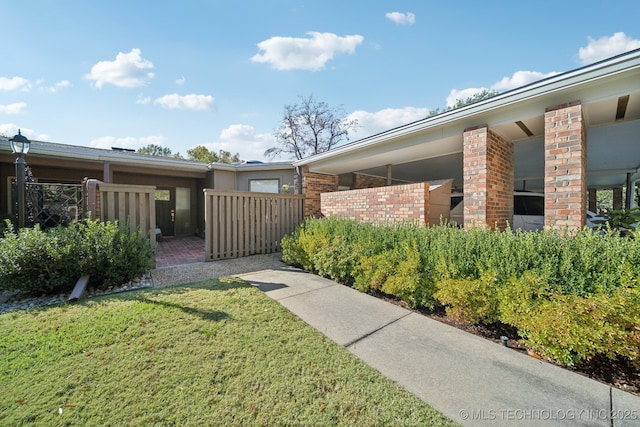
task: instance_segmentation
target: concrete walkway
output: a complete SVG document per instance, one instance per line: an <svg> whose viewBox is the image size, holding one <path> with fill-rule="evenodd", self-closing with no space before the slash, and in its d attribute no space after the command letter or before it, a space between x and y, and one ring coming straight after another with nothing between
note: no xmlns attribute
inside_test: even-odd
<svg viewBox="0 0 640 427"><path fill-rule="evenodd" d="M323 278L294 269L286 267L243 274L238 276L258 287L289 310L389 378L400 384L455 421L465 426L556 426L640 426L640 398L478 337Z"/></svg>

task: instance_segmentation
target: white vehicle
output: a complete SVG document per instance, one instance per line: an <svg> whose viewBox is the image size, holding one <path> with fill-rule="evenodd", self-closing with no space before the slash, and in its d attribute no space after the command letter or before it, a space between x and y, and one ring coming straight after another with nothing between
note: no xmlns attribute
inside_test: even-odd
<svg viewBox="0 0 640 427"><path fill-rule="evenodd" d="M527 231L535 231L544 229L544 194L524 191L516 191L514 194L514 209L513 222L510 227L513 229L521 229ZM462 193L452 193L451 198L451 202L450 221L459 225L463 225L463 218L464 202Z"/></svg>

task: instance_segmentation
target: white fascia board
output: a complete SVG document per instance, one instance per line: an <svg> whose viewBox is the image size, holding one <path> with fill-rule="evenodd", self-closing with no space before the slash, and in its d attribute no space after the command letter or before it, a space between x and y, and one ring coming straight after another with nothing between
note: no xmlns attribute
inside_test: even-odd
<svg viewBox="0 0 640 427"><path fill-rule="evenodd" d="M408 135L412 133L451 124L461 120L469 120L472 116L485 114L526 101L571 89L579 85L585 86L591 83L607 78L614 77L621 73L640 69L640 49L608 59L574 70L556 75L467 106L449 111L380 133L340 147L293 162L294 167L298 167L353 152L365 150L369 147Z"/></svg>
<svg viewBox="0 0 640 427"><path fill-rule="evenodd" d="M289 170L294 168L292 162L271 162L269 163L253 163L249 164L245 163L232 164L220 163L210 163L208 166L210 170L220 170L237 172L246 171L255 171L278 170Z"/></svg>

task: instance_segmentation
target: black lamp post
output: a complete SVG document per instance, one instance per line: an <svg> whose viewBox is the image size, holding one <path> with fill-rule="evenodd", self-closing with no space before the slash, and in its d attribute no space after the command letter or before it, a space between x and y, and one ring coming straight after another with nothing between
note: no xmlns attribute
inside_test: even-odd
<svg viewBox="0 0 640 427"><path fill-rule="evenodd" d="M17 135L9 140L11 146L12 152L18 155L15 163L16 167L16 187L18 215L17 228L19 229L25 227L26 208L25 204L25 178L26 164L24 157L28 152L30 148L30 142L27 138L23 136L19 130Z"/></svg>

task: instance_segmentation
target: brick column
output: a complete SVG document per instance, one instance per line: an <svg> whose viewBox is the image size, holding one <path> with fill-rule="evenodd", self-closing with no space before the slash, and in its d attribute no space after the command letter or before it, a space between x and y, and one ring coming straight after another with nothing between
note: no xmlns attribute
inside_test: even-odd
<svg viewBox="0 0 640 427"><path fill-rule="evenodd" d="M580 101L547 108L545 114L545 228L553 227L557 228L566 227L570 230L581 228L585 223L587 197L586 180L586 130L582 115L582 107Z"/></svg>
<svg viewBox="0 0 640 427"><path fill-rule="evenodd" d="M307 164L301 167L302 183L302 191L305 196L304 207L304 212L305 218L312 217L322 217L320 193L333 192L338 191L338 176L320 173L309 172Z"/></svg>
<svg viewBox="0 0 640 427"><path fill-rule="evenodd" d="M623 191L622 187L615 187L617 188L613 188L613 197L612 206L614 210L619 210L623 209Z"/></svg>
<svg viewBox="0 0 640 427"><path fill-rule="evenodd" d="M513 143L502 138L486 126L466 129L464 133L463 162L464 208L464 228L475 226L486 226L504 229L513 219L514 161L514 152Z"/></svg>
<svg viewBox="0 0 640 427"><path fill-rule="evenodd" d="M596 214L597 210L597 190L595 189L589 189L588 192L588 209Z"/></svg>

